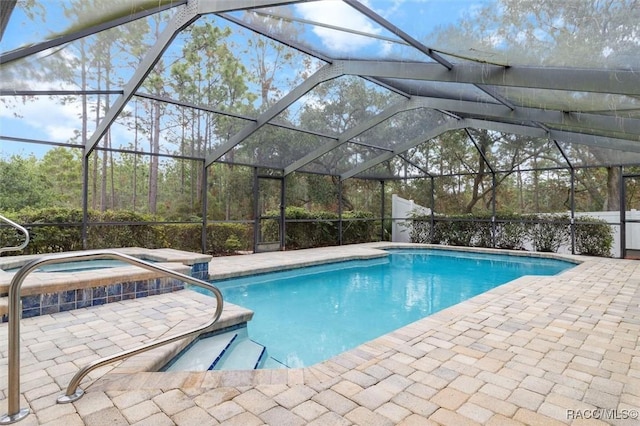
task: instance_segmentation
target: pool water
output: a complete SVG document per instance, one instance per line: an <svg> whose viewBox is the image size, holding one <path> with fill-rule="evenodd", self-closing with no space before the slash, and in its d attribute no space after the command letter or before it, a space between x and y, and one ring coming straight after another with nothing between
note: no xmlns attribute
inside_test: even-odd
<svg viewBox="0 0 640 426"><path fill-rule="evenodd" d="M456 251L411 249L407 250L389 250L389 257L363 261L350 261L228 280L213 282L221 290L226 301L254 310L254 317L248 324L249 338L267 347L271 357L290 367L303 367L322 361L403 326L524 275L553 275L576 265L565 261L528 257L469 253Z"/></svg>
<svg viewBox="0 0 640 426"><path fill-rule="evenodd" d="M43 265L34 270L33 272L63 272L67 273L76 272L88 271L100 269L106 269L127 266L132 266L127 262L115 259L94 259L90 260L87 260L64 262ZM21 269L21 267L6 269L5 272L14 273ZM142 259L148 262L154 262L146 259Z"/></svg>

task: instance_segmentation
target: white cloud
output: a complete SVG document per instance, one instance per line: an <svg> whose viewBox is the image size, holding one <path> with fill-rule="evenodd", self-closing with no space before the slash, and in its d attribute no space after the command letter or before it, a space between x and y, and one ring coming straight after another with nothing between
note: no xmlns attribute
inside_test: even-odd
<svg viewBox="0 0 640 426"><path fill-rule="evenodd" d="M305 19L316 22L371 34L379 34L380 30L370 21L363 15L351 7L341 1L330 1L324 1L296 4L296 9L301 15ZM377 40L353 34L348 32L344 32L322 27L316 27L312 30L322 41L323 45L330 48L335 52L347 53L357 51L365 47L377 43Z"/></svg>
<svg viewBox="0 0 640 426"><path fill-rule="evenodd" d="M24 103L21 96L13 99L6 96L0 104L0 134L6 136L66 143L70 141L82 127L82 108L81 97L75 97L75 100L62 104L62 97L52 96L41 96L25 97ZM24 83L32 90L47 90L57 86L62 90L72 90L76 88L56 81L46 83L30 81ZM89 97L88 103L89 136L95 127L95 97ZM128 140L133 132L126 129L119 129L117 135Z"/></svg>
<svg viewBox="0 0 640 426"><path fill-rule="evenodd" d="M41 138L52 141L61 142L67 142L74 134L74 129L80 129L81 125L80 118L81 108L79 103L74 103L63 105L47 96L38 96L31 99L27 99L25 103L19 102L13 105L1 104L0 109L0 117L3 121L2 133L7 135L26 138Z"/></svg>

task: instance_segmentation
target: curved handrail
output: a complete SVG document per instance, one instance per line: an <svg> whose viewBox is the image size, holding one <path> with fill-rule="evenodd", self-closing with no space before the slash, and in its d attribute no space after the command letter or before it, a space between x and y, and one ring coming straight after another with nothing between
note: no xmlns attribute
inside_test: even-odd
<svg viewBox="0 0 640 426"><path fill-rule="evenodd" d="M10 225L14 228L22 232L25 236L25 241L18 246L12 247L0 247L0 253L10 251L18 251L24 249L28 244L30 239L29 236L29 232L25 228L20 225L1 215L0 216L0 220L4 221Z"/></svg>
<svg viewBox="0 0 640 426"><path fill-rule="evenodd" d="M19 405L20 383L20 345L19 341L20 333L19 329L20 313L20 289L25 277L31 272L42 265L59 263L72 260L113 259L121 260L154 272L160 272L183 281L212 291L216 299L216 308L213 319L205 325L156 342L149 343L133 349L97 360L78 371L69 384L66 393L58 398L59 403L73 402L81 397L84 393L78 386L83 377L91 371L108 363L126 358L184 338L199 334L211 328L221 316L223 308L223 299L220 290L207 282L169 269L156 264L152 264L122 253L106 250L54 254L46 257L35 259L24 265L14 276L9 287L9 324L8 359L8 414L0 418L0 424L9 424L22 419L29 413L28 409L20 409Z"/></svg>

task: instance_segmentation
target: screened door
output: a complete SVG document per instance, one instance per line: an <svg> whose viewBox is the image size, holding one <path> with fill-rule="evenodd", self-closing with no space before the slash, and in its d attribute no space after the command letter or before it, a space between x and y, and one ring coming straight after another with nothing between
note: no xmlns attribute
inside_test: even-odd
<svg viewBox="0 0 640 426"><path fill-rule="evenodd" d="M254 238L254 252L260 252L284 250L284 178L277 176L265 176L257 175L255 179L255 191L254 195L255 215Z"/></svg>
<svg viewBox="0 0 640 426"><path fill-rule="evenodd" d="M627 175L622 178L621 203L621 209L620 213L621 223L620 242L622 258L640 259L640 175Z"/></svg>

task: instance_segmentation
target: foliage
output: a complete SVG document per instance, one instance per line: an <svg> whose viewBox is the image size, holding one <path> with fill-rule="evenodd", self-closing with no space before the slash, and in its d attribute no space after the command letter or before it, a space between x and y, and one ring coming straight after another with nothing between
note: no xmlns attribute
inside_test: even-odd
<svg viewBox="0 0 640 426"><path fill-rule="evenodd" d="M570 221L568 215L518 215L510 213L496 214L495 226L495 248L522 250L529 243L536 252L557 252L561 246L570 243ZM433 227L431 216L415 215L411 216L410 234L412 243L424 243L489 247L493 247L491 235L492 229L490 218L485 215L437 215L433 217ZM583 222L575 224L575 242L576 252L587 255L602 256L609 256L613 241L611 225L602 220L585 217Z"/></svg>
<svg viewBox="0 0 640 426"><path fill-rule="evenodd" d="M511 249L516 250L522 250L528 234L528 224L523 221L521 216L514 214L501 214L496 223L495 242L497 248Z"/></svg>
<svg viewBox="0 0 640 426"><path fill-rule="evenodd" d="M580 221L575 223L575 248L577 253L585 255L607 257L611 257L611 249L613 245L613 231L606 221L597 218L586 216L581 216Z"/></svg>
<svg viewBox="0 0 640 426"><path fill-rule="evenodd" d="M216 223L207 225L207 253L214 255L231 254L241 250L251 250L253 246L253 228L244 224L234 223Z"/></svg>
<svg viewBox="0 0 640 426"><path fill-rule="evenodd" d="M325 211L309 211L300 207L287 207L285 211L286 225L285 229L286 234L285 243L287 249L297 249L337 245L339 240L339 217L337 213ZM375 230L372 213L357 211L342 212L343 223L342 232L343 243L353 243L373 241ZM264 238L270 241L278 241L278 220L264 220L263 228ZM277 216L278 212L273 211L266 214L272 216Z"/></svg>
<svg viewBox="0 0 640 426"><path fill-rule="evenodd" d="M99 214L93 213L96 217L91 221L101 222L98 224L93 224L88 227L88 245L92 248L115 248L137 246L135 247L156 248L166 247L167 244L164 238L164 227L157 225L151 223L161 220L158 217L126 211L107 211Z"/></svg>
<svg viewBox="0 0 640 426"><path fill-rule="evenodd" d="M105 212L89 211L88 242L88 249L99 249L129 247L159 248L166 247L195 252L201 252L202 224L158 224L153 222L161 222L162 218L122 211L117 212L109 211ZM30 236L30 243L20 254L39 254L82 250L82 211L77 209L47 208L49 209L26 209L16 213L3 213L3 215L20 224L25 224ZM207 229L207 252L214 255L229 254L241 250L250 250L253 238L251 227L243 224L231 223L222 224L208 224ZM23 241L11 227L0 227L0 243L4 246L17 246Z"/></svg>
<svg viewBox="0 0 640 426"><path fill-rule="evenodd" d="M32 156L28 157L12 156L8 161L0 159L0 205L3 209L16 211L29 206L37 208L47 206L49 202L53 199L52 195L45 189L47 187L45 176L38 168L38 162L36 158Z"/></svg>
<svg viewBox="0 0 640 426"><path fill-rule="evenodd" d="M528 219L532 221L528 234L535 250L541 252L557 252L560 246L568 242L570 237L569 228L569 217L566 215L550 215L546 216L529 216Z"/></svg>

